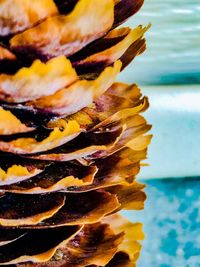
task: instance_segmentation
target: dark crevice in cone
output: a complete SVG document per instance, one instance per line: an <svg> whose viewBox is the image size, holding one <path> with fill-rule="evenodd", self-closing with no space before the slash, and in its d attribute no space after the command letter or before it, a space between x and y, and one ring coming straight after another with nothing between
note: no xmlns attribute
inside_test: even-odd
<svg viewBox="0 0 200 267"><path fill-rule="evenodd" d="M14 184L6 186L0 186L0 190L7 191L12 191L22 193L26 193L26 190L29 190L31 194L31 189L38 188L44 189L44 191L53 186L60 181L65 178L66 179L66 183L67 185L67 176L70 180L70 177L74 177L74 179L78 179L84 183L84 178L95 173L95 168L91 166L85 166L77 165L70 163L64 163L60 162L62 163L54 163L49 166L46 167L45 171L33 177L29 178L24 181ZM58 191L62 189L66 188L66 184L65 186L61 187L55 188L55 191ZM70 181L68 185L69 188L73 188L73 186L70 186ZM37 194L37 189L36 192Z"/></svg>
<svg viewBox="0 0 200 267"><path fill-rule="evenodd" d="M102 38L100 39L95 41L84 48L79 52L70 57L69 58L76 67L76 62L81 60L96 53L97 53L110 48L118 43L125 38L123 37L125 36L118 36L120 37L110 38L106 38L108 39Z"/></svg>
<svg viewBox="0 0 200 267"><path fill-rule="evenodd" d="M12 242L18 239L27 233L27 231L19 229L6 229L0 228L0 247L7 244Z"/></svg>
<svg viewBox="0 0 200 267"><path fill-rule="evenodd" d="M60 13L62 14L66 14L72 11L75 6L79 0L54 0L54 1L58 7Z"/></svg>
<svg viewBox="0 0 200 267"><path fill-rule="evenodd" d="M9 170L7 169L14 165L19 165L27 167L27 169L31 170L36 168L39 169L44 170L48 165L52 164L45 161L41 161L23 158L22 158L17 155L9 154L1 152L0 153L0 157L1 159L0 164L0 168L1 168L5 171Z"/></svg>
<svg viewBox="0 0 200 267"><path fill-rule="evenodd" d="M6 103L1 103L0 105L6 110L8 110L12 112L20 121L29 127L37 127L43 125L44 125L52 119L57 117L55 113L54 117L53 114L44 111L41 111L21 105L21 104L14 105L4 104Z"/></svg>
<svg viewBox="0 0 200 267"><path fill-rule="evenodd" d="M0 141L4 141L7 142L18 139L19 138L33 138L38 141L38 142L43 140L47 138L50 134L52 130L42 127L38 127L37 130L32 131L27 133L22 133L10 135L0 135Z"/></svg>
<svg viewBox="0 0 200 267"><path fill-rule="evenodd" d="M16 53L15 53L10 49L9 44L9 39L13 37L14 36L9 36L11 37L4 38L1 43L1 40L0 43L0 73L3 74L15 74L20 68L24 67L28 67L31 65L32 61L23 56L24 57L22 57ZM3 49L3 53L2 51Z"/></svg>
<svg viewBox="0 0 200 267"><path fill-rule="evenodd" d="M39 230L34 230L30 231L25 235L19 239L9 244L2 247L0 247L0 264L3 263L9 262L18 258L22 256L33 256L41 254L51 249L56 247L62 242L67 239L68 239L77 232L80 227L78 226L72 226L70 227L63 227L52 230L51 229Z"/></svg>
<svg viewBox="0 0 200 267"><path fill-rule="evenodd" d="M113 27L114 28L118 26L128 19L130 17L136 13L142 6L144 2L144 0L120 0L115 6L115 19Z"/></svg>
<svg viewBox="0 0 200 267"><path fill-rule="evenodd" d="M13 74L17 72L23 65L21 65L19 61L15 60L14 60L2 59L4 60L0 60L0 73Z"/></svg>
<svg viewBox="0 0 200 267"><path fill-rule="evenodd" d="M33 217L41 214L41 219L47 217L55 212L64 205L65 197L63 194L59 193L53 195L23 195L6 193L3 197L0 198L0 219L1 223L0 224L5 226L9 226L13 224L13 226L20 224L26 223L26 219L27 221L30 217L30 221ZM40 217L36 219L40 221ZM16 222L12 220L14 220L19 220Z"/></svg>
<svg viewBox="0 0 200 267"><path fill-rule="evenodd" d="M138 40L130 46L127 50L122 56L120 59L122 63L122 67L121 71L123 71L133 60L137 55L141 54L145 51L146 47L146 43L145 39L141 39L139 40Z"/></svg>
<svg viewBox="0 0 200 267"><path fill-rule="evenodd" d="M118 252L113 258L105 267L129 267L133 266L133 262L132 264L129 257L130 256L125 253L123 252Z"/></svg>

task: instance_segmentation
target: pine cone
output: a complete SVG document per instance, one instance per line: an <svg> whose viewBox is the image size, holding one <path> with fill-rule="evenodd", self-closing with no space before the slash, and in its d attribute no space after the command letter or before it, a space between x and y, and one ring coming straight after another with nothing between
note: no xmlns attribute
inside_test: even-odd
<svg viewBox="0 0 200 267"><path fill-rule="evenodd" d="M151 136L145 134L151 127L140 114L148 108L148 99L142 96L136 84L130 85L115 82L117 76L134 58L145 50L145 40L143 36L148 27L144 28L140 26L134 29L126 28L116 28L130 16L136 13L143 4L143 0L61 0L1 0L0 8L0 146L0 265L27 267L74 267L92 266L121 267L135 266L141 247L137 240L143 239L141 225L128 222L116 213L123 209L138 210L143 208L145 199L144 186L134 180L140 169L140 161L145 159Z"/></svg>

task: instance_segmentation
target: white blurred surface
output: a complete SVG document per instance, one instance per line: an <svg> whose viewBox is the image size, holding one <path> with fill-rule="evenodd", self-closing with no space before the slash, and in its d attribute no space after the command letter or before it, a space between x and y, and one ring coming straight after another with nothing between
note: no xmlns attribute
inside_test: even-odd
<svg viewBox="0 0 200 267"><path fill-rule="evenodd" d="M144 113L145 118L153 125L152 132L154 136L151 144L149 148L149 153L148 158L145 162L151 165L150 166L142 168L139 178L151 179L154 178L182 177L196 176L200 176L200 86L184 85L186 86L158 86L142 87L143 94L148 96L150 101L150 107L148 111Z"/></svg>

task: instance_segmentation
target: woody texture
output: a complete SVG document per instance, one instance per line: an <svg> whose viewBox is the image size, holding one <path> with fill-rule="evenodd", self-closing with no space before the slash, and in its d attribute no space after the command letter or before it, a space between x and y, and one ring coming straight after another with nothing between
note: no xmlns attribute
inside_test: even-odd
<svg viewBox="0 0 200 267"><path fill-rule="evenodd" d="M149 27L139 26L133 29L120 25L141 8L144 0L0 0L0 7L0 266L35 267L97 267L101 266L112 267L134 267L141 251L140 241L144 238L141 223L130 223L118 213L122 210L143 210L145 198L144 186L135 180L143 161L147 155L147 148L152 137L146 133L151 129L141 114L148 108L148 99L142 95L138 86L116 82L118 74L137 56L144 52L146 46L144 36Z"/></svg>

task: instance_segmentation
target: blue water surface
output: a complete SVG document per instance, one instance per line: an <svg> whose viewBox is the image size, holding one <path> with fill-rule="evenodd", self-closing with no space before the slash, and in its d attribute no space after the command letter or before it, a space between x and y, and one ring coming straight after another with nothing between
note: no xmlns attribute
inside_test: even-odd
<svg viewBox="0 0 200 267"><path fill-rule="evenodd" d="M152 26L146 35L147 41L147 49L144 54L136 58L136 60L123 72L122 77L126 82L135 82L141 84L191 84L195 84L200 83L200 0L145 0L145 3L140 12L127 21L127 26L131 26L134 27L139 24L147 25L151 21Z"/></svg>
<svg viewBox="0 0 200 267"><path fill-rule="evenodd" d="M138 221L144 223L144 230L146 237L143 243L143 248L138 267L200 267L200 178L190 178L186 179L173 179L151 180L146 182L147 186L146 191L148 198L144 211L136 212L125 212L123 213L133 221Z"/></svg>

